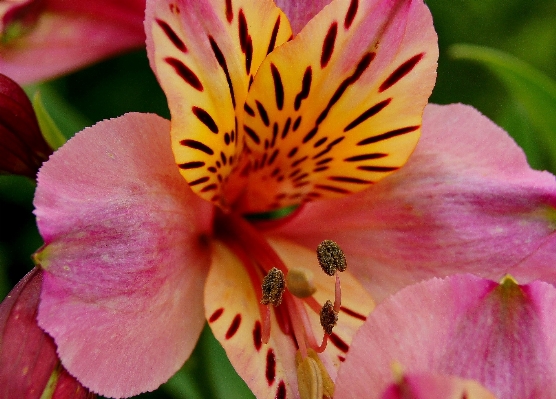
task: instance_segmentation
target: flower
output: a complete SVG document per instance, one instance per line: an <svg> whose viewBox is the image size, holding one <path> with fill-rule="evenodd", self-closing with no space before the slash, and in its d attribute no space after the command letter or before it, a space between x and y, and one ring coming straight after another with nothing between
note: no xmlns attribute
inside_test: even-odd
<svg viewBox="0 0 556 399"><path fill-rule="evenodd" d="M143 46L145 38L142 26L144 16L145 0L66 1L62 0L11 0L0 3L0 73L5 74L21 84L25 84L54 77L123 51Z"/></svg>
<svg viewBox="0 0 556 399"><path fill-rule="evenodd" d="M358 332L352 344L352 348L338 375L335 398L359 398L363 393L368 397L379 398L392 379L391 363L398 362L408 375L419 373L435 373L437 381L442 379L441 375L475 380L493 393L498 399L537 398L553 398L556 391L556 359L554 350L556 337L554 333L556 290L552 285L539 281L521 285L508 275L499 283L467 274L453 276L443 279L433 279L405 288L379 305Z"/></svg>
<svg viewBox="0 0 556 399"><path fill-rule="evenodd" d="M148 1L146 14L147 46L151 64L168 97L172 123L154 115L130 114L86 128L55 153L40 171L35 201L37 221L45 246L35 257L45 271L38 322L55 339L63 365L85 386L106 396L123 397L156 388L179 368L191 352L206 319L236 369L258 397L299 397L297 381L311 381L312 373L333 380L354 334L374 305L360 281L379 294L427 275L452 272L443 264L466 250L481 269L511 240L515 243L529 242L502 257L507 265L534 251L553 231L550 218L555 188L553 176L530 170L523 156L505 134L472 109L461 106L429 107L422 122L425 145L419 144L407 165L397 171L412 153L421 131L421 116L434 82L437 51L429 10L418 0L332 1L293 38L285 15L269 1ZM326 238L337 242L345 251L350 268L336 282L320 270L313 250ZM416 270L377 276L372 253L384 251L395 268L411 259ZM388 231L388 220L399 239L381 242L381 248L369 247L359 238ZM303 205L286 217L272 221L257 219L256 214L292 205ZM475 151L477 137L496 148L507 163ZM461 207L452 200L462 193L469 194L471 186L474 201ZM315 334L322 334L321 315L331 333L320 346ZM420 240L408 248L403 238L417 232ZM491 227L502 224L507 229L492 237Z"/></svg>
<svg viewBox="0 0 556 399"><path fill-rule="evenodd" d="M5 76L0 74L0 173L16 174L25 176L34 180L38 170L44 161L52 154L52 150L44 138L39 127L37 119L31 103L22 88L12 80Z"/></svg>

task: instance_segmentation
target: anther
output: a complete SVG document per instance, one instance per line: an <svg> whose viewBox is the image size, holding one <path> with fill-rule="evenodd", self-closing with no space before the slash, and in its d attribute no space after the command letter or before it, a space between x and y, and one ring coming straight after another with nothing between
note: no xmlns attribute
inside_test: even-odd
<svg viewBox="0 0 556 399"><path fill-rule="evenodd" d="M317 250L317 258L320 266L324 272L330 276L332 276L338 271L342 272L346 270L347 266L346 259L344 253L340 248L336 242L329 240L324 240L318 245Z"/></svg>
<svg viewBox="0 0 556 399"><path fill-rule="evenodd" d="M263 279L262 286L262 295L261 304L266 305L271 304L275 306L280 305L282 301L282 297L285 290L285 280L284 275L282 271L276 268L272 268L268 273Z"/></svg>
<svg viewBox="0 0 556 399"><path fill-rule="evenodd" d="M333 397L334 391L334 384L327 371L317 354L314 350L310 349L308 351L308 356L303 357L298 350L296 355L296 359L298 383L298 387L301 399L321 399L324 397Z"/></svg>
<svg viewBox="0 0 556 399"><path fill-rule="evenodd" d="M313 282L313 273L309 270L302 268L290 268L286 276L286 281L288 289L293 295L299 298L306 298L311 296L316 292L316 288Z"/></svg>
<svg viewBox="0 0 556 399"><path fill-rule="evenodd" d="M334 310L334 306L330 300L327 300L321 310L320 315L320 321L325 333L328 335L332 334L333 327L337 324L338 318L338 313Z"/></svg>

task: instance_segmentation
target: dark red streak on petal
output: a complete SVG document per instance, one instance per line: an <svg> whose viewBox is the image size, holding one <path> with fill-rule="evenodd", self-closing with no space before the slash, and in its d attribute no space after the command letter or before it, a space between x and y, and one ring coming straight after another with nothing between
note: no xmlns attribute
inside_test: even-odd
<svg viewBox="0 0 556 399"><path fill-rule="evenodd" d="M165 57L164 61L174 68L175 71L184 81L197 90L201 92L205 89L202 84L194 72L181 61L175 58L169 57Z"/></svg>
<svg viewBox="0 0 556 399"><path fill-rule="evenodd" d="M254 327L253 332L253 338L255 347L257 351L259 351L262 345L262 329L260 321L257 320Z"/></svg>
<svg viewBox="0 0 556 399"><path fill-rule="evenodd" d="M204 183L208 181L209 179L208 175L188 183L190 187L191 186L196 186L196 185Z"/></svg>
<svg viewBox="0 0 556 399"><path fill-rule="evenodd" d="M357 169L365 171L374 172L389 172L394 171L399 169L399 167L379 166L368 166L364 165L362 166L358 166Z"/></svg>
<svg viewBox="0 0 556 399"><path fill-rule="evenodd" d="M241 314L237 314L232 321L226 333L225 338L228 339L232 338L238 330L240 326L242 317L241 318Z"/></svg>
<svg viewBox="0 0 556 399"><path fill-rule="evenodd" d="M181 163L183 164L178 164L178 167L181 169L193 169L197 168L202 167L205 165L205 162L201 161L191 161L193 162Z"/></svg>
<svg viewBox="0 0 556 399"><path fill-rule="evenodd" d="M345 17L344 24L345 29L349 29L356 15L358 7L358 0L351 0L351 2Z"/></svg>
<svg viewBox="0 0 556 399"><path fill-rule="evenodd" d="M350 309L344 306L341 306L340 309L342 311L348 315L349 315L360 320L364 321L367 319L366 316L365 316Z"/></svg>
<svg viewBox="0 0 556 399"><path fill-rule="evenodd" d="M286 389L284 381L281 380L278 386L278 388L276 394L275 399L285 399L286 397Z"/></svg>
<svg viewBox="0 0 556 399"><path fill-rule="evenodd" d="M247 134L256 144L260 144L260 139L258 135L254 130L247 126L244 126L244 129Z"/></svg>
<svg viewBox="0 0 556 399"><path fill-rule="evenodd" d="M272 62L270 66L274 84L275 90L275 94L276 102L278 110L282 110L284 103L284 89L280 73L277 67L273 63Z"/></svg>
<svg viewBox="0 0 556 399"><path fill-rule="evenodd" d="M388 156L388 154L382 153L370 153L368 154L363 154L355 156L354 156L344 159L344 161L349 162L357 162L367 160L379 159Z"/></svg>
<svg viewBox="0 0 556 399"><path fill-rule="evenodd" d="M338 336L334 333L332 333L329 337L330 341L341 351L345 353L347 353L349 349L349 345L346 343Z"/></svg>
<svg viewBox="0 0 556 399"><path fill-rule="evenodd" d="M392 99L390 98L376 104L372 106L355 119L344 128L344 133L356 127L371 117L377 114L385 108L390 103Z"/></svg>
<svg viewBox="0 0 556 399"><path fill-rule="evenodd" d="M276 374L276 360L274 352L272 348L269 348L267 353L266 362L266 378L269 386L270 386L274 383Z"/></svg>
<svg viewBox="0 0 556 399"><path fill-rule="evenodd" d="M233 19L233 12L232 1L230 0L226 0L226 18L229 23L231 23Z"/></svg>
<svg viewBox="0 0 556 399"><path fill-rule="evenodd" d="M302 81L302 88L300 92L296 96L294 103L294 107L295 111L298 111L301 105L303 99L307 98L309 94L312 81L312 70L311 66L308 66L305 71Z"/></svg>
<svg viewBox="0 0 556 399"><path fill-rule="evenodd" d="M214 151L209 147L204 144L203 143L196 140L189 139L185 139L180 141L180 144L187 147L199 150L209 155L214 155Z"/></svg>
<svg viewBox="0 0 556 399"><path fill-rule="evenodd" d="M193 105L192 110L193 114L206 126L214 133L217 134L219 131L218 127L214 120L209 113L202 108Z"/></svg>
<svg viewBox="0 0 556 399"><path fill-rule="evenodd" d="M317 189L319 189L332 192L343 194L349 194L352 192L351 191L341 188L333 186L318 184L314 186Z"/></svg>
<svg viewBox="0 0 556 399"><path fill-rule="evenodd" d="M424 56L424 53L422 53L412 57L397 68L381 85L378 92L382 92L393 86L395 84L410 72Z"/></svg>
<svg viewBox="0 0 556 399"><path fill-rule="evenodd" d="M277 34L279 30L281 16L279 15L275 23L271 36L267 50L267 55L274 49L276 42Z"/></svg>
<svg viewBox="0 0 556 399"><path fill-rule="evenodd" d="M401 135L415 131L421 127L418 125L414 126L411 126L398 129L385 133L376 136L372 136L361 141L357 143L358 146L370 144L385 140Z"/></svg>
<svg viewBox="0 0 556 399"><path fill-rule="evenodd" d="M291 123L291 119L289 116L285 123L281 136L282 139L284 139L287 135L289 131Z"/></svg>
<svg viewBox="0 0 556 399"><path fill-rule="evenodd" d="M227 66L226 60L223 54L215 41L212 36L208 36L211 47L216 58L219 64L223 71L224 71L229 88L231 98L234 109L236 104L235 101L235 96L233 86L229 72Z"/></svg>
<svg viewBox="0 0 556 399"><path fill-rule="evenodd" d="M165 21L158 19L156 19L157 24L159 25L166 35L171 42L173 43L176 48L183 52L187 52L187 49L184 43L180 38L169 25Z"/></svg>
<svg viewBox="0 0 556 399"><path fill-rule="evenodd" d="M255 113L253 109L246 103L244 105L244 109L247 114L253 117L255 116Z"/></svg>
<svg viewBox="0 0 556 399"><path fill-rule="evenodd" d="M369 184L373 182L369 181L352 177L342 176L331 176L327 178L332 181L343 182L347 183L360 184Z"/></svg>
<svg viewBox="0 0 556 399"><path fill-rule="evenodd" d="M266 126L268 127L270 125L270 121L268 115L268 114L262 103L257 100L255 100L257 108L259 112L261 119L265 125Z"/></svg>
<svg viewBox="0 0 556 399"><path fill-rule="evenodd" d="M240 44L242 52L245 54L247 46L248 34L248 28L245 16L242 9L239 10L238 19L238 31Z"/></svg>
<svg viewBox="0 0 556 399"><path fill-rule="evenodd" d="M220 318L224 311L224 308L220 308L213 312L213 313L210 317L208 321L211 323L214 322Z"/></svg>
<svg viewBox="0 0 556 399"><path fill-rule="evenodd" d="M337 24L335 21L330 27L325 37L323 44L320 63L321 68L325 68L330 60L333 53L336 38L337 34Z"/></svg>

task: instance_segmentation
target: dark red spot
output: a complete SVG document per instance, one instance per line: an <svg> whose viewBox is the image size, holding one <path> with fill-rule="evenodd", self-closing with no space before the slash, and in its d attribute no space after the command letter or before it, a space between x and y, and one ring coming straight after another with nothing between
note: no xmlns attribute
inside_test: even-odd
<svg viewBox="0 0 556 399"><path fill-rule="evenodd" d="M159 25L164 32L168 38L174 45L177 48L184 53L188 51L184 43L181 39L174 31L165 21L158 19L156 19L157 24Z"/></svg>
<svg viewBox="0 0 556 399"><path fill-rule="evenodd" d="M213 155L215 153L214 152L211 148L204 144L196 140L189 139L185 139L180 141L180 144L191 148L199 150L209 155Z"/></svg>
<svg viewBox="0 0 556 399"><path fill-rule="evenodd" d="M349 162L357 162L367 160L379 159L388 156L388 154L382 153L371 153L367 154L363 154L346 158L345 157L344 161Z"/></svg>
<svg viewBox="0 0 556 399"><path fill-rule="evenodd" d="M208 181L209 179L209 177L207 176L203 176L205 177L200 178L188 183L190 187L191 186L196 186L196 185L204 183Z"/></svg>
<svg viewBox="0 0 556 399"><path fill-rule="evenodd" d="M276 373L276 360L274 352L272 348L269 348L267 353L266 362L266 378L269 385L270 386L272 385L275 379Z"/></svg>
<svg viewBox="0 0 556 399"><path fill-rule="evenodd" d="M252 39L250 35L249 35L247 40L246 47L245 57L246 73L248 75L250 75L252 61L253 49ZM252 79L252 76L250 76L250 79ZM249 85L250 87L251 83L251 81Z"/></svg>
<svg viewBox="0 0 556 399"><path fill-rule="evenodd" d="M397 68L381 85L378 92L383 92L395 84L412 70L423 57L425 53L421 53L412 57Z"/></svg>
<svg viewBox="0 0 556 399"><path fill-rule="evenodd" d="M345 353L347 353L349 349L349 345L346 343L338 336L334 333L332 333L329 337L330 341L341 351Z"/></svg>
<svg viewBox="0 0 556 399"><path fill-rule="evenodd" d="M276 21L272 31L271 36L267 50L267 54L268 54L274 49L276 42L276 40L280 25L280 20L281 16L279 15Z"/></svg>
<svg viewBox="0 0 556 399"><path fill-rule="evenodd" d="M298 147L295 147L291 149L287 156L289 157L287 158L292 158L297 152L298 151Z"/></svg>
<svg viewBox="0 0 556 399"><path fill-rule="evenodd" d="M291 119L289 116L285 123L281 136L282 139L284 139L287 135L289 131L291 123Z"/></svg>
<svg viewBox="0 0 556 399"><path fill-rule="evenodd" d="M242 9L239 10L238 19L238 27L239 39L242 52L245 54L247 46L248 34L248 28L245 16Z"/></svg>
<svg viewBox="0 0 556 399"><path fill-rule="evenodd" d="M337 33L337 24L335 21L330 27L327 33L323 43L320 64L321 68L325 68L330 60L334 49L335 41Z"/></svg>
<svg viewBox="0 0 556 399"><path fill-rule="evenodd" d="M319 189L336 193L346 194L350 194L351 192L348 190L341 188L333 186L327 185L318 184L314 186L317 189Z"/></svg>
<svg viewBox="0 0 556 399"><path fill-rule="evenodd" d="M256 320L254 328L253 331L253 338L255 347L257 351L259 351L262 345L262 330L260 321Z"/></svg>
<svg viewBox="0 0 556 399"><path fill-rule="evenodd" d="M217 172L217 169L213 166L207 168L210 172L215 173Z"/></svg>
<svg viewBox="0 0 556 399"><path fill-rule="evenodd" d="M215 190L218 186L217 184L213 183L204 187L199 191L202 192L207 192ZM221 178L219 174L220 179L219 177L220 182L221 180Z"/></svg>
<svg viewBox="0 0 556 399"><path fill-rule="evenodd" d="M260 139L258 135L254 130L249 127L244 125L244 129L247 134L256 144L260 144Z"/></svg>
<svg viewBox="0 0 556 399"><path fill-rule="evenodd" d="M314 127L311 131L309 131L305 137L304 137L302 141L303 143L307 143L309 141L315 136L318 131L318 127Z"/></svg>
<svg viewBox="0 0 556 399"><path fill-rule="evenodd" d="M365 321L367 317L350 309L344 306L342 306L341 305L340 310L349 315L360 320Z"/></svg>
<svg viewBox="0 0 556 399"><path fill-rule="evenodd" d="M202 92L204 89L202 84L194 72L181 61L175 58L169 57L165 57L164 61L174 68L175 71L184 81L197 90Z"/></svg>
<svg viewBox="0 0 556 399"><path fill-rule="evenodd" d="M352 177L344 176L329 176L328 179L332 181L343 182L347 183L360 184L368 184L373 183L370 181Z"/></svg>
<svg viewBox="0 0 556 399"><path fill-rule="evenodd" d="M268 127L270 123L270 121L268 115L268 114L262 103L261 104L258 100L254 100L256 101L256 105L262 120L266 127L267 126Z"/></svg>
<svg viewBox="0 0 556 399"><path fill-rule="evenodd" d="M329 166L321 166L319 167L315 168L314 167L313 172L319 172L324 171L329 169Z"/></svg>
<svg viewBox="0 0 556 399"><path fill-rule="evenodd" d="M224 311L224 308L220 308L213 312L214 313L210 316L209 321L210 323L214 322L220 318Z"/></svg>
<svg viewBox="0 0 556 399"><path fill-rule="evenodd" d="M193 114L206 126L208 127L210 131L216 134L219 130L217 125L214 120L209 113L202 108L193 105L192 110Z"/></svg>
<svg viewBox="0 0 556 399"><path fill-rule="evenodd" d="M226 333L225 338L229 339L233 337L237 331L241 323L241 314L236 314Z"/></svg>
<svg viewBox="0 0 556 399"><path fill-rule="evenodd" d="M308 66L305 71L302 81L302 88L300 92L296 96L294 103L294 107L295 111L298 111L301 105L303 99L307 98L309 94L312 81L312 70L311 66Z"/></svg>
<svg viewBox="0 0 556 399"><path fill-rule="evenodd" d="M323 165L332 161L334 159L332 158L326 158L322 160L321 160L316 163L316 165Z"/></svg>
<svg viewBox="0 0 556 399"><path fill-rule="evenodd" d="M305 156L295 161L291 164L291 167L296 167L303 162L308 159L308 156Z"/></svg>
<svg viewBox="0 0 556 399"><path fill-rule="evenodd" d="M229 145L230 143L230 137L229 133L226 132L224 136L224 141L226 145Z"/></svg>
<svg viewBox="0 0 556 399"><path fill-rule="evenodd" d="M340 362L344 362L345 361L345 357L343 356L338 355L338 358Z"/></svg>
<svg viewBox="0 0 556 399"><path fill-rule="evenodd" d="M294 133L298 128L300 124L302 119L301 116L298 116L296 120L294 121L293 128Z"/></svg>
<svg viewBox="0 0 556 399"><path fill-rule="evenodd" d="M255 113L253 109L246 103L244 105L244 109L247 114L253 117L255 116Z"/></svg>
<svg viewBox="0 0 556 399"><path fill-rule="evenodd" d="M318 141L314 143L314 148L317 148L323 144L328 140L328 137L322 137L322 138L318 140Z"/></svg>
<svg viewBox="0 0 556 399"><path fill-rule="evenodd" d="M389 98L378 103L372 106L355 119L344 128L344 133L356 127L371 117L377 114L386 107L393 99Z"/></svg>
<svg viewBox="0 0 556 399"><path fill-rule="evenodd" d="M344 26L347 30L350 27L356 15L358 7L358 0L351 0L351 2L345 17L344 24Z"/></svg>
<svg viewBox="0 0 556 399"><path fill-rule="evenodd" d="M219 64L223 71L224 71L229 88L232 103L235 109L235 96L233 86L229 72L227 66L226 60L223 54L215 41L212 36L208 36L211 47Z"/></svg>
<svg viewBox="0 0 556 399"><path fill-rule="evenodd" d="M282 110L284 103L284 89L280 73L277 67L273 63L272 62L270 66L274 84L275 90L275 94L276 102L278 110Z"/></svg>
<svg viewBox="0 0 556 399"><path fill-rule="evenodd" d="M205 165L205 162L199 161L194 161L192 162L188 162L180 164L178 164L178 167L182 169L193 169L201 167Z"/></svg>
<svg viewBox="0 0 556 399"><path fill-rule="evenodd" d="M285 399L286 397L286 387L284 381L281 380L279 384L278 385L277 391L275 397L275 399Z"/></svg>
<svg viewBox="0 0 556 399"><path fill-rule="evenodd" d="M230 0L226 0L226 18L229 23L231 23L233 19L233 14L232 1Z"/></svg>
<svg viewBox="0 0 556 399"><path fill-rule="evenodd" d="M399 169L399 167L381 166L358 166L357 169L365 171L376 172L389 172L394 171Z"/></svg>
<svg viewBox="0 0 556 399"><path fill-rule="evenodd" d="M410 126L398 129L393 130L379 135L369 137L357 143L357 145L365 145L374 143L392 138L401 135L415 131L419 129L420 125Z"/></svg>

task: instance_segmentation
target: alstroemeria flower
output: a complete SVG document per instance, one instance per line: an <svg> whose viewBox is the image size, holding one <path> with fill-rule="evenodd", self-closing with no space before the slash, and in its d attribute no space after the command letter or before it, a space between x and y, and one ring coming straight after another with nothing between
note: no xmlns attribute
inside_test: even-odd
<svg viewBox="0 0 556 399"><path fill-rule="evenodd" d="M123 51L144 46L145 35L143 27L145 0L114 0L86 1L50 0L5 0L0 3L0 72L8 76L21 84L25 84L54 77Z"/></svg>
<svg viewBox="0 0 556 399"><path fill-rule="evenodd" d="M380 398L393 379L392 362L400 363L408 376L426 373L436 373L436 378L413 380L413 391L419 391L419 385L446 380L441 375L474 380L492 392L498 399L553 398L556 394L556 334L553 329L556 322L556 288L539 280L522 286L508 276L498 283L471 275L456 275L443 279L433 279L407 287L386 300L376 308L355 336L349 355L338 373L335 398ZM464 397L477 398L469 390ZM442 398L436 395L428 397Z"/></svg>
<svg viewBox="0 0 556 399"><path fill-rule="evenodd" d="M442 260L466 251L480 268L498 254L499 244L529 242L503 257L509 264L532 252L553 231L549 218L556 190L552 175L531 171L511 140L477 112L461 106L429 108L423 120L424 146L419 144L408 165L397 171L412 153L421 130L421 116L434 82L437 55L436 38L428 9L418 0L333 1L293 37L286 17L270 0L149 1L146 23L150 61L168 97L172 118L171 124L155 115L129 114L85 129L54 154L40 171L35 202L38 225L46 247L36 256L46 271L38 319L41 326L54 337L62 363L83 385L106 396L123 397L156 388L179 368L191 352L206 319L235 367L257 397L298 398L297 353L301 353L300 367L334 379L355 332L374 305L371 299L347 270L342 277L342 305L327 348L317 357L308 349L320 349L320 305L336 297L334 280L319 269L314 252L319 242L329 237L345 248L349 265L365 284L365 270L375 273L369 253L386 253L396 267L410 256L404 244L417 232L425 245L412 246L416 274L371 276L388 289L429 273L444 273ZM304 293L289 282L280 305L275 301L273 311L261 304L263 277L275 268L288 276L295 270L308 289ZM262 222L252 215L300 203L305 205L283 220ZM475 159L476 139L492 144L508 162ZM372 248L358 238L388 231L388 220L399 237ZM475 188L473 202L460 206L452 200L465 188ZM501 224L508 230L493 236L491 226ZM313 273L313 284L303 280ZM443 221L457 213L451 224ZM299 380L311 379L308 371ZM431 200L431 190L440 196Z"/></svg>

